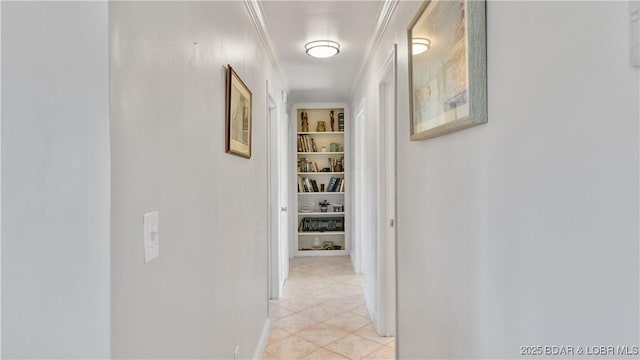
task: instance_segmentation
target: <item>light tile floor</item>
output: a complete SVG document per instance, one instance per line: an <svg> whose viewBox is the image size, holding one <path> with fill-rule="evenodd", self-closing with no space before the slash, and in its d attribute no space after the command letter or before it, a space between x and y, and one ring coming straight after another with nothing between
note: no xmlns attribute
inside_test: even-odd
<svg viewBox="0 0 640 360"><path fill-rule="evenodd" d="M395 343L394 338L378 336L368 316L368 312L362 296L362 276L354 273L348 256L338 257L309 257L293 258L290 262L290 273L281 298L270 302L270 311L272 324L263 359L293 360L298 359L395 359Z"/></svg>

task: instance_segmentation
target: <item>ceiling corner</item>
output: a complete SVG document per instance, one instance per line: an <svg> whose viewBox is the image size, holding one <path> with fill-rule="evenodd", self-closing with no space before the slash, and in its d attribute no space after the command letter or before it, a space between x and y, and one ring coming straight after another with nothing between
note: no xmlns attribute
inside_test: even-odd
<svg viewBox="0 0 640 360"><path fill-rule="evenodd" d="M385 0L380 9L377 19L375 28L373 33L374 35L368 43L362 58L362 62L352 87L349 92L349 97L352 97L355 91L371 62L374 54L378 48L382 40L388 25L400 0Z"/></svg>
<svg viewBox="0 0 640 360"><path fill-rule="evenodd" d="M243 0L255 29L258 37L260 40L272 66L276 74L281 82L283 87L287 88L286 79L281 72L278 61L278 58L274 50L273 44L264 20L264 12L259 0Z"/></svg>

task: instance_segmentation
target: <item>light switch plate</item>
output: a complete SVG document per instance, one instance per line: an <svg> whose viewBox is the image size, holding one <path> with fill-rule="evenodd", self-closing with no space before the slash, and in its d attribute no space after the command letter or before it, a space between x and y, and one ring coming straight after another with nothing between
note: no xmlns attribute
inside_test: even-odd
<svg viewBox="0 0 640 360"><path fill-rule="evenodd" d="M159 211L154 211L144 215L143 225L144 229L144 239L145 259L145 263L147 263L159 256Z"/></svg>

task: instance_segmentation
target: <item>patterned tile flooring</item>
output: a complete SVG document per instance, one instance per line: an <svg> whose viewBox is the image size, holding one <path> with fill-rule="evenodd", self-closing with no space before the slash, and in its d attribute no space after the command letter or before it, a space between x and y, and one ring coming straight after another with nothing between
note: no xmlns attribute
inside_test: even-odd
<svg viewBox="0 0 640 360"><path fill-rule="evenodd" d="M270 302L270 311L272 323L268 340L263 359L291 360L298 359L395 359L395 338L378 336L369 318L362 292L362 276L354 273L348 255L338 257L307 257L293 258L290 262L290 273L281 298Z"/></svg>

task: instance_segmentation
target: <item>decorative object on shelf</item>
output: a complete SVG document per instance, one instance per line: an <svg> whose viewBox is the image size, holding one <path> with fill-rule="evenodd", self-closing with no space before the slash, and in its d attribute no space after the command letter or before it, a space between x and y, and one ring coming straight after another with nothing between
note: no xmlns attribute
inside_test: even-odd
<svg viewBox="0 0 640 360"><path fill-rule="evenodd" d="M324 241L322 244L322 248L326 250L330 250L334 249L334 245L333 241Z"/></svg>
<svg viewBox="0 0 640 360"><path fill-rule="evenodd" d="M339 113L338 114L338 130L342 132L344 132L344 114L345 113L341 112Z"/></svg>
<svg viewBox="0 0 640 360"><path fill-rule="evenodd" d="M248 158L251 158L252 107L252 93L235 72L231 66L227 64L226 77L226 99L225 108L226 112L225 147L225 152Z"/></svg>
<svg viewBox="0 0 640 360"><path fill-rule="evenodd" d="M303 111L301 113L301 132L309 132L308 116L307 112Z"/></svg>
<svg viewBox="0 0 640 360"><path fill-rule="evenodd" d="M320 208L320 212L327 212L329 203L327 200L323 200L322 202L319 202Z"/></svg>
<svg viewBox="0 0 640 360"><path fill-rule="evenodd" d="M321 147L321 152L326 152L327 150L328 149L324 146Z"/></svg>
<svg viewBox="0 0 640 360"><path fill-rule="evenodd" d="M330 165L331 171L336 172L342 172L343 170L343 163L344 157L340 158L342 159L335 159L329 158L328 161Z"/></svg>
<svg viewBox="0 0 640 360"><path fill-rule="evenodd" d="M340 150L340 145L337 143L331 143L330 146L330 151L333 152L339 152Z"/></svg>
<svg viewBox="0 0 640 360"><path fill-rule="evenodd" d="M313 212L315 203L313 202L305 202L301 204L299 208L299 212L304 213L309 213Z"/></svg>
<svg viewBox="0 0 640 360"><path fill-rule="evenodd" d="M334 212L343 212L344 210L343 204L339 203L335 203L332 205L333 207Z"/></svg>
<svg viewBox="0 0 640 360"><path fill-rule="evenodd" d="M409 46L409 70L410 96L410 137L412 141L426 139L442 135L487 122L486 27L486 2L482 0L476 1L463 0L459 1L425 1L411 22L407 32L410 44L419 39L430 38L429 50L418 54Z"/></svg>
<svg viewBox="0 0 640 360"><path fill-rule="evenodd" d="M311 244L311 246L312 248L319 249L323 247L323 243L320 238L321 237L314 237Z"/></svg>
<svg viewBox="0 0 640 360"><path fill-rule="evenodd" d="M335 131L334 126L335 125L334 110L331 110L330 113L330 121L331 131L333 132Z"/></svg>
<svg viewBox="0 0 640 360"><path fill-rule="evenodd" d="M325 121L318 121L317 124L316 131L319 132L325 132L326 130L326 125Z"/></svg>
<svg viewBox="0 0 640 360"><path fill-rule="evenodd" d="M324 168L323 167L322 172L329 172L332 170L328 167Z"/></svg>

